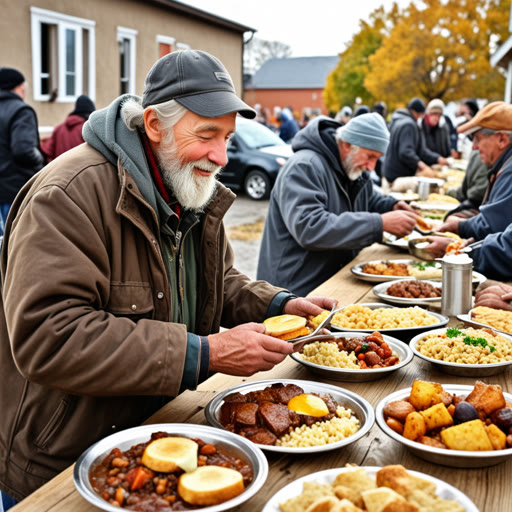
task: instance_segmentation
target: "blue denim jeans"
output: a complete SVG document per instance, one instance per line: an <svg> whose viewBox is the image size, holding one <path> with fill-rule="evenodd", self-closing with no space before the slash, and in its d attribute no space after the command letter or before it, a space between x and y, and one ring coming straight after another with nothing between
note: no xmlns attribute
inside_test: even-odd
<svg viewBox="0 0 512 512"><path fill-rule="evenodd" d="M12 498L6 494L4 492L0 491L0 512L5 512L18 503L14 498Z"/></svg>
<svg viewBox="0 0 512 512"><path fill-rule="evenodd" d="M11 206L11 203L0 203L0 236L3 236L4 232L4 229L8 213Z"/></svg>

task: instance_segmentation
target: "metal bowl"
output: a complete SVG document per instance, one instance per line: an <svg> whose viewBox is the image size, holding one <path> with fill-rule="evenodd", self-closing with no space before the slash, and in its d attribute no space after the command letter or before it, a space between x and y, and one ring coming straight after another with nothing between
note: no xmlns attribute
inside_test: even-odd
<svg viewBox="0 0 512 512"><path fill-rule="evenodd" d="M383 432L396 441L404 445L415 455L430 462L446 466L461 468L471 468L486 467L498 464L512 458L512 448L508 448L503 450L481 451L474 451L452 450L428 446L408 439L399 434L390 428L385 422L383 412L385 406L389 403L394 401L406 399L410 394L412 388L407 388L395 392L389 395L378 403L375 411L377 424ZM473 390L473 386L469 385L461 385L443 384L443 389L450 393L460 395L467 395ZM505 398L508 402L512 402L512 395L504 393Z"/></svg>
<svg viewBox="0 0 512 512"><path fill-rule="evenodd" d="M360 429L354 434L342 440L332 443L318 446L298 448L257 444L262 450L294 454L306 454L334 450L351 444L364 436L373 426L375 419L373 408L367 400L352 392L332 385L310 381L287 379L267 380L246 383L231 388L220 393L210 401L205 409L205 415L208 423L219 429L225 430L218 418L225 396L235 392L245 394L252 391L261 390L273 384L279 383L284 384L294 384L301 387L307 393L326 393L332 396L337 402L353 411L360 423Z"/></svg>
<svg viewBox="0 0 512 512"><path fill-rule="evenodd" d="M395 355L399 357L400 361L397 365L376 369L351 369L332 367L322 365L303 360L298 353L293 353L290 357L315 373L330 380L350 382L370 381L379 379L385 377L409 364L413 358L413 353L407 344L397 339L387 335L383 335L383 338L390 347ZM333 334L334 338L346 337L357 338L363 338L367 336L367 333L355 332L337 332Z"/></svg>
<svg viewBox="0 0 512 512"><path fill-rule="evenodd" d="M205 425L183 424L169 424L165 423L141 426L118 432L99 441L86 450L78 459L74 468L73 479L78 492L93 505L101 509L112 512L119 512L119 508L111 505L97 494L92 487L89 478L90 471L108 455L114 447L125 451L135 444L146 442L150 439L152 433L161 431L189 438L199 438L208 443L214 444L246 462L253 468L253 480L243 493L232 499L218 505L202 508L201 511L218 512L233 508L245 502L259 491L267 479L268 473L268 463L265 456L258 446L237 435L227 431L222 431Z"/></svg>
<svg viewBox="0 0 512 512"><path fill-rule="evenodd" d="M418 342L428 334L444 334L447 329L437 329L426 333L422 333L416 336L411 340L409 345L415 355L432 364L438 370L444 373L456 376L469 377L487 377L501 373L506 370L508 366L512 365L512 360L498 363L488 364L470 364L456 363L438 360L427 356L419 352L416 346ZM512 343L512 337L504 334L499 335L508 340Z"/></svg>
<svg viewBox="0 0 512 512"><path fill-rule="evenodd" d="M404 305L419 305L433 303L441 301L441 296L429 298L416 298L398 297L390 295L387 292L388 288L393 284L403 281L415 281L415 278L404 278L403 280L399 280L392 282L381 283L373 287L373 294L380 299L384 300L393 304ZM422 282L428 283L437 288L442 288L441 282L439 281L422 280Z"/></svg>
<svg viewBox="0 0 512 512"><path fill-rule="evenodd" d="M408 249L410 254L415 256L423 260L429 261L433 261L437 258L425 250L425 247L431 243L424 237L419 238L411 239L408 242Z"/></svg>
<svg viewBox="0 0 512 512"><path fill-rule="evenodd" d="M410 339L420 333L442 327L450 321L449 317L435 312L428 311L429 314L438 319L437 323L427 326L410 327L389 329L352 329L343 327L339 327L331 323L331 330L338 332L342 331L351 333L353 332L366 333L370 333L378 330L381 334L385 334L397 338L401 341L408 343ZM378 303L362 303L357 305L369 307L370 309L387 308L391 308L395 307L388 304Z"/></svg>
<svg viewBox="0 0 512 512"><path fill-rule="evenodd" d="M496 332L510 336L512 333L500 330L490 325L478 322L472 318L472 314L473 308L466 314L460 314L456 317L463 322L467 327L481 328L483 327L490 328Z"/></svg>

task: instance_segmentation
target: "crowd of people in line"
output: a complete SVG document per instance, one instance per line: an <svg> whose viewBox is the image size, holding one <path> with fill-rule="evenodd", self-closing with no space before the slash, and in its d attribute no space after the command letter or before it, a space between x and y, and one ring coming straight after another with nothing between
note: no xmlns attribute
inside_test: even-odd
<svg viewBox="0 0 512 512"><path fill-rule="evenodd" d="M23 101L26 81L20 71L0 67L0 200L3 240L0 256L0 367L5 384L0 387L0 490L4 511L72 464L89 445L110 434L139 424L182 391L194 388L214 372L245 376L271 369L295 349L291 344L266 335L262 320L279 314L314 315L335 305L333 298L305 296L349 262L361 249L382 240L384 230L402 237L412 232L419 216L410 205L382 192L404 177L428 176L431 164L442 164L465 144L472 149L466 182L454 193L464 207L448 217L438 231L452 231L467 239L484 240L481 248L472 252L475 268L490 277L511 280L512 210L505 205L512 194L512 105L493 101L480 110L474 101L465 102L465 122L452 130L441 101L415 98L389 118L384 103L354 111L346 106L335 119L317 114L300 127L285 108L276 112L281 138L291 142L293 153L280 172L272 192L261 248L257 282L238 272L222 219L236 196L215 179L227 161L227 146L238 115L252 119L263 115L239 99L223 63L205 51L181 50L159 58L147 75L142 96L123 95L99 111L88 97L78 98L73 111L49 140L39 142L35 111ZM477 294L477 301L510 310L511 287L496 285ZM431 237L432 254L444 251L445 238ZM370 175L377 169L381 172L379 188Z"/></svg>

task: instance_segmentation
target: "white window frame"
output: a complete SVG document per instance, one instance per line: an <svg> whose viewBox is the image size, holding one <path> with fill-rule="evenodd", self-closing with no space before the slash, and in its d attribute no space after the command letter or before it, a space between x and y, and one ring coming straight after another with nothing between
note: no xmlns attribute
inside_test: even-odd
<svg viewBox="0 0 512 512"><path fill-rule="evenodd" d="M130 67L128 81L128 94L136 95L136 38L139 31L132 29L124 27L118 26L117 29L117 39L118 43L125 39L129 40L129 53L130 51L129 59L129 63ZM119 76L119 81L121 78Z"/></svg>
<svg viewBox="0 0 512 512"><path fill-rule="evenodd" d="M174 48L176 44L176 38L169 36L168 36L157 34L156 37L156 41L159 45L160 43L164 44L167 44Z"/></svg>
<svg viewBox="0 0 512 512"><path fill-rule="evenodd" d="M83 36L83 30L88 30L88 84L87 88L89 97L95 102L96 76L95 39L95 21L68 15L36 7L30 7L31 15L31 33L33 84L33 95L35 101L46 101L50 100L50 94L42 94L41 89L41 49L40 45L41 35L41 23L57 25L58 37L58 75L57 79L58 91L57 102L72 103L83 91L83 50L82 46ZM65 36L65 29L75 30L75 95L67 95L65 89L66 68L65 67L66 59L65 51L66 47Z"/></svg>
<svg viewBox="0 0 512 512"><path fill-rule="evenodd" d="M179 41L176 45L176 49L183 50L187 50L191 49L191 46L188 44L180 42Z"/></svg>

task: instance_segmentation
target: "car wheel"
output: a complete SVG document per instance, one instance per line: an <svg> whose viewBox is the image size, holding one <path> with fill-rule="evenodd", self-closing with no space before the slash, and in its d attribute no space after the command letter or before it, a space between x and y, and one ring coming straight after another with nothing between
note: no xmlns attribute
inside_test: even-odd
<svg viewBox="0 0 512 512"><path fill-rule="evenodd" d="M247 175L245 179L244 185L244 189L246 193L251 199L255 200L259 200L268 199L270 195L270 191L271 187L270 179L267 174L262 171L258 170L251 170Z"/></svg>

